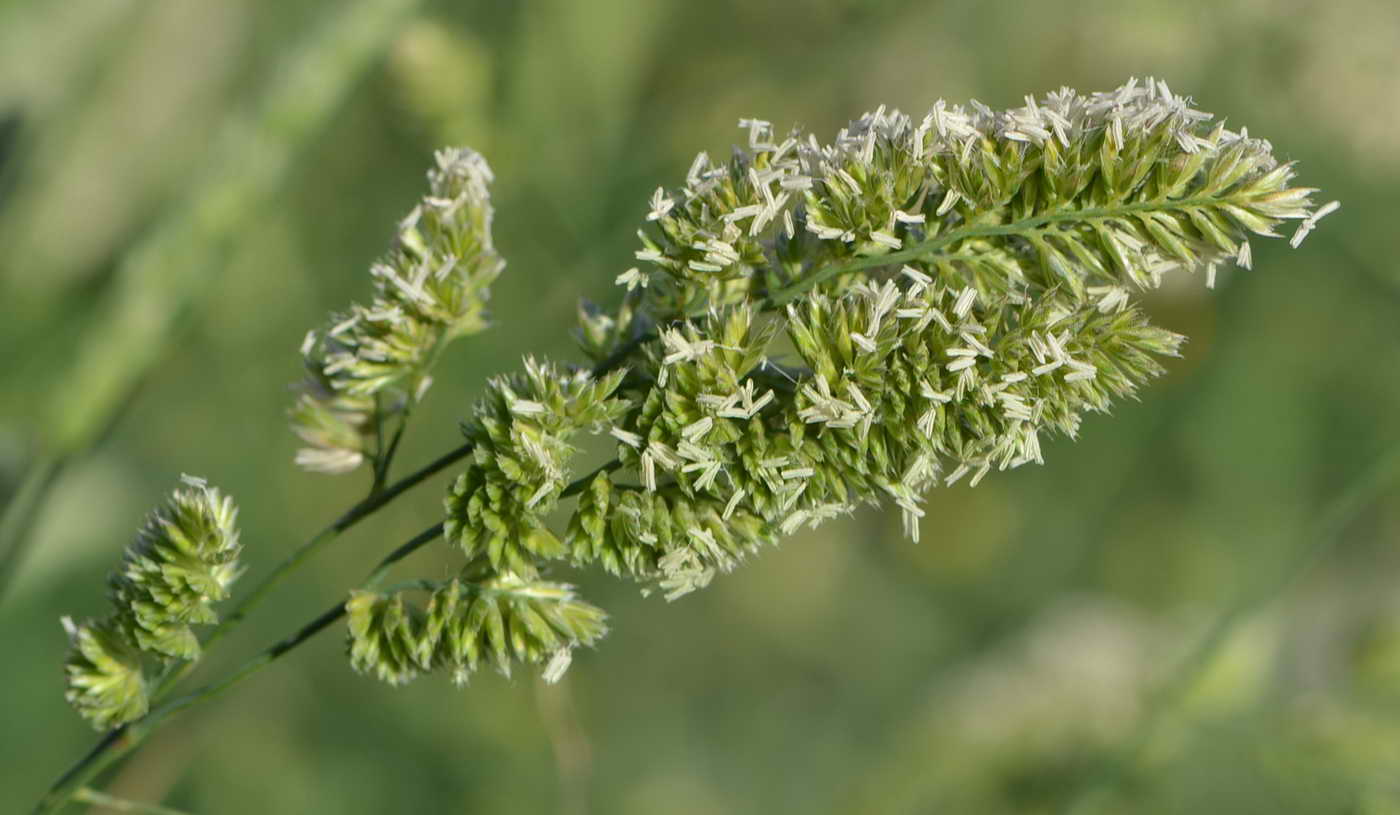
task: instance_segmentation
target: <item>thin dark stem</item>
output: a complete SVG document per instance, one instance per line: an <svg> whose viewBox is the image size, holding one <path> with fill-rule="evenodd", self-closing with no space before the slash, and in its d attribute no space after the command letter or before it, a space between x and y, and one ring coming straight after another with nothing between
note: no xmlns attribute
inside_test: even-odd
<svg viewBox="0 0 1400 815"><path fill-rule="evenodd" d="M259 582L213 629L204 642L205 650L244 620L276 585L319 549L405 492L469 455L474 447L468 442L453 449L411 474L374 492L358 503L291 553ZM618 367L643 344L656 336L643 333L624 343L611 355L592 369L593 376L602 376ZM158 680L156 698L160 698L193 669L194 662L183 663ZM402 433L402 426L390 445L390 451L394 450Z"/></svg>
<svg viewBox="0 0 1400 815"><path fill-rule="evenodd" d="M616 458L597 468L593 471L569 484L560 494L560 498L567 498L582 493L598 474L613 472L622 466L622 462Z"/></svg>
<svg viewBox="0 0 1400 815"><path fill-rule="evenodd" d="M282 579L298 567L315 551L395 499L399 495L468 455L472 449L472 444L463 444L402 479L367 497L300 546L263 578L211 632L204 642L205 650L242 621ZM186 674L194 663L184 663L180 669L161 682L158 693L165 691Z"/></svg>
<svg viewBox="0 0 1400 815"><path fill-rule="evenodd" d="M373 458L373 469L372 484L370 490L371 494L377 493L384 485L384 475L386 468L385 446L384 439L384 420L383 401L381 395L377 393L374 396L374 410L375 454Z"/></svg>
<svg viewBox="0 0 1400 815"><path fill-rule="evenodd" d="M405 414L401 418L391 438L387 449L382 455L378 467L375 483L380 487L387 482L393 460L397 452L408 423L409 416Z"/></svg>
<svg viewBox="0 0 1400 815"><path fill-rule="evenodd" d="M367 588L372 588L381 583L391 566L408 555L430 542L442 536L444 531L444 522L439 522L420 533L394 550L384 558L380 562L368 576L363 585Z"/></svg>
<svg viewBox="0 0 1400 815"><path fill-rule="evenodd" d="M620 367L635 351L647 342L657 339L657 334L650 332L646 332L635 336L620 345L611 355L595 365L591 372L594 377L601 377Z"/></svg>
<svg viewBox="0 0 1400 815"><path fill-rule="evenodd" d="M344 603L336 604L295 633L260 653L229 676L170 701L137 720L118 727L106 734L92 749L57 780L35 809L35 813L49 813L66 801L93 776L140 745L151 732L173 714L225 690L314 636L345 615ZM474 445L466 442L411 474L372 493L304 543L268 573L211 632L204 643L205 650L243 620L283 578L300 566L312 553L411 488L469 455ZM394 550L377 565L363 584L367 587L378 586L394 563L443 534L444 526L441 521ZM640 347L657 336L646 332L629 339L592 369L593 376L602 376L618 368ZM155 700L164 697L196 664L190 661L158 678ZM622 464L615 460L565 488L566 497L580 492L597 473L617 469ZM402 427L388 446L390 454L396 448Z"/></svg>

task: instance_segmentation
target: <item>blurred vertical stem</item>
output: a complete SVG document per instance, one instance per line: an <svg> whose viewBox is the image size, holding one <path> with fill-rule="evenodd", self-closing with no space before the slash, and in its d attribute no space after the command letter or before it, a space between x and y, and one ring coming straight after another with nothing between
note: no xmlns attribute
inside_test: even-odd
<svg viewBox="0 0 1400 815"><path fill-rule="evenodd" d="M274 82L252 115L237 115L226 123L208 174L195 184L189 196L120 262L111 294L96 315L82 353L62 383L51 393L50 437L59 449L81 449L141 373L160 360L179 312L194 302L218 267L218 256L260 216L297 154L317 135L394 33L402 16L421 0L362 0L353 4L334 6L334 13L273 74Z"/></svg>
<svg viewBox="0 0 1400 815"><path fill-rule="evenodd" d="M45 397L43 445L55 459L73 459L91 447L145 373L152 369L165 353L178 318L196 302L220 266L222 254L261 216L296 157L318 134L420 0L363 0L332 6L325 21L271 73L272 82L252 114L235 114L225 125L207 172L154 230L127 253L117 267L111 289L87 328L76 360ZM34 499L36 512L53 480ZM18 553L25 540L21 536L8 545Z"/></svg>
<svg viewBox="0 0 1400 815"><path fill-rule="evenodd" d="M1289 556L1278 562L1275 569L1261 569L1259 579L1250 581L1214 621L1160 689L1125 742L1064 810L1071 815L1089 815L1108 808L1111 798L1159 734L1191 696L1191 692L1220 655L1232 635L1249 616L1290 588L1309 568L1334 548L1346 526L1400 478L1400 445L1393 446L1328 504L1318 520L1300 535Z"/></svg>
<svg viewBox="0 0 1400 815"><path fill-rule="evenodd" d="M0 513L0 599L3 599L6 590L13 578L23 552L23 542L27 540L45 496L63 468L64 460L58 457L41 455L27 465L19 487Z"/></svg>

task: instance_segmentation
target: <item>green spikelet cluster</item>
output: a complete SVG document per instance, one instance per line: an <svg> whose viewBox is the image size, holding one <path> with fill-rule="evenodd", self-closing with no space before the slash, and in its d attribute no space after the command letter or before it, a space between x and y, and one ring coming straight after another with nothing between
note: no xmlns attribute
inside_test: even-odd
<svg viewBox="0 0 1400 815"><path fill-rule="evenodd" d="M63 624L70 637L71 652L65 664L67 679L66 699L77 712L100 730L105 730L140 717L147 712L149 704L147 681L143 671L141 654L111 620L89 621L79 625L64 617Z"/></svg>
<svg viewBox="0 0 1400 815"><path fill-rule="evenodd" d="M621 371L595 379L585 371L566 373L552 365L526 359L524 374L494 379L463 432L474 448L468 469L455 481L446 500L445 537L457 543L468 557L484 556L497 569L523 575L535 575L537 560L561 557L566 551L557 537L545 526L544 519L553 510L570 477L569 463L576 451L569 441L577 433L610 425L628 407L626 401L610 398L623 379Z"/></svg>
<svg viewBox="0 0 1400 815"><path fill-rule="evenodd" d="M1153 79L1089 96L1064 89L1006 112L936 103L922 121L882 108L850 124L830 145L797 131L778 139L766 121L741 120L750 142L724 164L699 154L680 188L654 193L635 267L617 278L629 292L616 313L581 312L582 348L599 362L639 335L657 333L622 392L638 405L612 433L619 441L617 477L636 472L647 494L674 493L696 509L718 503L722 519L754 518L764 526L760 540L791 533L862 504L890 500L902 508L910 536L919 534L919 496L937 482L978 481L990 471L1042 460L1042 435L1076 435L1085 411L1102 411L1161 372L1160 357L1176 355L1183 338L1150 324L1135 303L1135 292L1156 287L1170 270L1202 271L1212 286L1220 263L1251 265L1250 235L1273 236L1284 219L1301 220L1295 245L1336 203L1312 210L1309 189L1289 187L1293 167L1275 161L1268 143L1224 128ZM625 534L627 514L611 486L596 481L584 492L568 528L575 559L643 577L668 574L646 539Z"/></svg>
<svg viewBox="0 0 1400 815"><path fill-rule="evenodd" d="M492 209L488 188L493 176L483 157L469 149L440 150L428 178L430 191L400 224L394 245L382 260L373 265L374 297L369 306L353 305L347 313L335 315L326 331L309 333L302 348L307 374L290 415L293 429L308 446L297 453L297 462L306 469L334 473L346 472L385 453L380 435L385 419L410 409L431 383L430 369L444 346L455 339L484 330L489 286L505 267L491 240Z"/></svg>
<svg viewBox="0 0 1400 815"><path fill-rule="evenodd" d="M425 608L414 607L401 591L388 594L354 591L347 603L351 663L354 669L395 685L408 682L423 672L440 669L450 670L456 683L463 684L483 663L509 676L514 663L546 664L545 677L553 682L567 667L573 647L590 645L606 633L606 615L599 609L577 599L570 585L521 578L506 571L473 581L454 580L432 587Z"/></svg>
<svg viewBox="0 0 1400 815"><path fill-rule="evenodd" d="M1274 237L1283 221L1298 220L1295 247L1337 203L1313 208L1308 188L1292 187L1293 166L1276 161L1269 143L1225 128L1160 81L1132 82L1111 91L1085 95L1065 88L1006 111L938 102L919 120L883 107L854 121L828 144L797 130L779 138L766 121L740 120L749 142L724 163L697 155L681 186L653 193L634 266L616 277L626 293L615 310L581 306L579 343L598 371L628 370L597 381L596 408L584 422L551 365L531 363L524 378L497 382L468 428L474 458L449 495L446 529L475 568L532 578L560 557L640 581L674 599L705 585L761 546L864 505L898 505L909 537L920 537L922 496L931 488L1043 460L1042 440L1077 436L1086 413L1101 412L1163 372L1162 359L1177 355L1184 338L1151 323L1136 301L1173 271L1201 272L1210 287L1223 264L1251 267L1250 236ZM364 617L353 643L383 641L376 654L421 639L419 624L383 600L362 600L383 612ZM586 429L612 438L617 457L577 483L566 481L573 436ZM578 496L561 535L547 526L560 498Z"/></svg>
<svg viewBox="0 0 1400 815"><path fill-rule="evenodd" d="M149 515L110 581L110 597L114 610L106 620L76 625L65 619L73 647L66 665L69 702L99 729L128 721L146 712L147 701L142 655L164 660L196 660L201 650L191 625L217 623L214 605L228 597L230 587L241 571L237 561L241 548L236 524L237 510L231 499L198 479L186 476L184 487L173 492L166 504Z"/></svg>

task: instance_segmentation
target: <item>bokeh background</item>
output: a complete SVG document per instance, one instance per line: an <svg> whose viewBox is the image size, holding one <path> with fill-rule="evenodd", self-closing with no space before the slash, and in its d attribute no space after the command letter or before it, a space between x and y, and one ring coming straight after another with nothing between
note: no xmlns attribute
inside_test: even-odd
<svg viewBox="0 0 1400 815"><path fill-rule="evenodd" d="M1064 84L1095 91L1153 74L1300 162L1302 180L1345 204L1296 252L1281 241L1255 242L1255 272L1232 273L1211 293L1199 278L1176 278L1150 301L1163 324L1191 336L1185 357L1136 401L1086 422L1080 441L1049 444L1046 463L934 493L920 545L902 540L896 514L867 511L791 540L673 605L592 573L570 576L613 615L614 632L555 686L482 674L464 691L435 676L395 690L350 672L337 629L166 729L108 779L110 792L198 813L564 812L569 813L1400 813L1400 421L1400 14L1389 0L972 2L691 0L319 0L0 0L0 496L10 507L0 539L0 812L21 812L95 737L61 699L62 615L103 613L103 578L145 513L185 471L206 476L239 498L247 562L256 575L361 495L362 480L298 473L284 417L303 332L368 288L367 269L419 192L433 148L448 143L478 147L496 169L496 237L510 265L495 290L496 328L454 348L399 460L409 468L458 443L456 427L487 375L512 368L526 351L573 359L569 332L578 298L613 303L653 187L679 181L696 150L725 153L742 115L825 134L882 102L920 113L939 97L1009 106ZM439 515L442 476L326 550L211 656L199 676L215 676L332 602L386 550Z"/></svg>

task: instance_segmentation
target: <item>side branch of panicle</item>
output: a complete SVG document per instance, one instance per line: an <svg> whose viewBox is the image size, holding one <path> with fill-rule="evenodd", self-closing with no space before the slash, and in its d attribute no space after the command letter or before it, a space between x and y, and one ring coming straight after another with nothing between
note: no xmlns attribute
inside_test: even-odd
<svg viewBox="0 0 1400 815"><path fill-rule="evenodd" d="M374 295L368 306L354 304L344 313L333 315L326 330L309 332L301 348L307 373L290 414L293 429L307 446L297 453L297 463L308 470L342 474L386 454L383 425L391 418L409 411L431 384L430 371L443 347L455 339L484 330L489 287L505 266L491 238L492 209L488 187L493 175L483 157L469 149L449 149L438 152L435 167L428 174L429 192L401 222L389 253L371 267Z"/></svg>
<svg viewBox="0 0 1400 815"><path fill-rule="evenodd" d="M195 660L201 652L192 625L218 623L215 604L228 598L230 586L242 571L237 563L241 548L236 524L237 510L230 498L200 479L186 476L183 486L172 493L166 504L149 515L119 567L109 578L112 612L106 619L78 624L64 617L72 648L66 664L69 703L101 730L142 716L148 705L146 665L147 661Z"/></svg>

